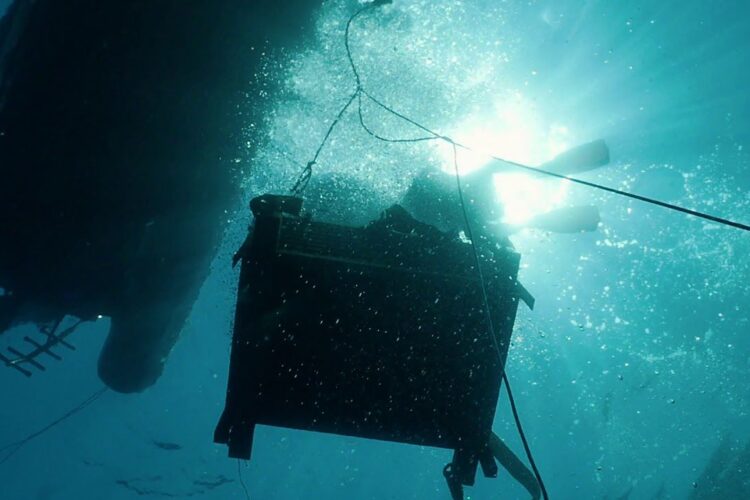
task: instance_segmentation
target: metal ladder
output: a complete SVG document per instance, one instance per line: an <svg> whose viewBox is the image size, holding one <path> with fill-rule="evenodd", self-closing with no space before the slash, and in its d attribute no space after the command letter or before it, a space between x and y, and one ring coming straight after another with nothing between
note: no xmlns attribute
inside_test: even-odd
<svg viewBox="0 0 750 500"><path fill-rule="evenodd" d="M76 348L66 340L85 320L80 319L74 324L58 333L56 333L62 322L63 318L57 319L52 327L40 327L39 332L45 336L45 340L41 343L34 339L28 336L24 336L24 341L32 347L31 351L24 353L11 346L6 348L12 357L10 357L0 352L0 361L6 366L14 369L26 376L31 377L33 372L22 365L28 365L35 368L40 371L46 371L45 366L37 359L44 354L58 361L63 359L51 349L59 345L75 352Z"/></svg>

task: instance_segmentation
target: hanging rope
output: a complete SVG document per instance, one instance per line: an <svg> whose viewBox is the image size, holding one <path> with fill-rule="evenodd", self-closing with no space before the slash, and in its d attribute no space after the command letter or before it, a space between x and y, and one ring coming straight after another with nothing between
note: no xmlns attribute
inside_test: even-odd
<svg viewBox="0 0 750 500"><path fill-rule="evenodd" d="M247 500L250 500L251 498L243 477L241 466L241 460L237 458L237 473L239 482L243 490L245 496Z"/></svg>
<svg viewBox="0 0 750 500"><path fill-rule="evenodd" d="M354 20L369 9L390 2L383 0L377 0L354 13L347 21L345 32L345 45L347 57L356 83L356 90L339 113L327 132L313 159L306 165L292 189L292 193L301 194L309 182L314 164L333 130L356 97L358 104L358 116L361 127L373 138L387 143L412 143L435 140L442 140L451 145L458 192L463 214L467 236L471 240L475 263L481 287L484 308L493 345L498 357L499 366L503 366L501 352L497 341L484 279L476 246L477 242L473 237L471 225L467 213L460 178L457 155L458 148L477 153L485 154L488 158L522 170L560 179L584 186L690 215L723 225L743 230L750 231L750 226L734 221L644 196L603 185L529 166L477 151L466 145L459 143L450 137L433 130L380 101L363 87L360 74L353 58L350 43L350 30ZM367 126L363 114L362 94L383 109L429 135L410 139L400 138L389 138L379 134ZM543 480L535 462L523 429L507 375L503 367L502 377L510 403L515 423L525 451L545 500L549 498Z"/></svg>
<svg viewBox="0 0 750 500"><path fill-rule="evenodd" d="M508 398L510 404L513 417L528 460L532 468L535 477L539 485L544 499L548 500L549 498L548 494L540 473L535 462L522 426L514 398L507 375L507 371L503 370L503 379Z"/></svg>
<svg viewBox="0 0 750 500"><path fill-rule="evenodd" d="M386 106L371 95L362 87L360 77L352 57L349 42L349 34L351 22L366 9L362 9L350 18L345 33L345 43L350 65L357 81L358 109L359 120L362 127L370 136L382 141L392 143L413 143L432 140L442 140L450 144L452 148L456 184L468 239L471 241L472 251L481 290L483 307L487 322L492 345L497 356L498 366L502 368L502 378L505 384L517 429L523 443L526 454L545 500L549 499L543 479L537 467L524 432L505 370L501 352L490 308L486 285L477 248L477 241L474 237L472 227L469 220L460 179L457 148L461 146L449 137L440 134L432 130ZM364 94L371 100L403 120L415 126L430 136L408 139L399 139L387 138L372 131L365 123L362 110L361 94Z"/></svg>
<svg viewBox="0 0 750 500"><path fill-rule="evenodd" d="M437 133L409 118L386 106L371 95L362 87L360 76L353 59L349 42L350 29L353 22L357 17L374 6L384 3L377 1L359 10L349 18L345 31L345 44L347 55L357 86L355 91L339 113L329 128L313 158L304 168L291 191L295 196L303 193L308 184L312 174L312 168L315 164L320 153L334 129L355 98L358 100L358 115L360 124L367 133L376 139L391 143L413 143L434 140L443 140L451 144L453 151L453 156L457 187L466 229L467 237L471 240L474 259L481 288L484 309L488 324L490 337L498 360L498 366L503 367L502 376L510 400L517 429L524 445L525 451L545 499L549 499L541 476L534 460L523 430L506 374L503 366L502 355L498 344L489 304L485 282L476 245L464 200L459 171L457 156L457 147L463 147L448 137ZM362 108L362 94L366 95L372 101L407 122L426 132L430 136L408 139L399 139L387 138L374 132L365 124ZM237 469L241 479L241 471Z"/></svg>
<svg viewBox="0 0 750 500"><path fill-rule="evenodd" d="M449 137L427 127L379 100L363 87L360 74L353 57L350 45L350 30L355 19L370 9L391 2L387 1L375 1L358 10L348 19L345 30L345 46L348 61L356 83L356 89L330 126L312 160L306 164L291 191L295 195L303 194L312 174L312 168L316 163L319 155L339 121L354 100L358 99L358 113L360 125L369 135L378 140L391 143L411 143L435 140L443 140L453 146L475 153L484 155L489 159L500 162L518 169L571 182L577 184L689 215L720 224L750 232L750 225L691 209L667 202L614 188L600 184L526 165L476 150ZM430 135L411 139L388 138L377 133L366 125L363 115L362 94L383 109Z"/></svg>
<svg viewBox="0 0 750 500"><path fill-rule="evenodd" d="M362 107L362 94L366 93L361 83L360 75L353 59L349 42L349 35L352 24L358 16L373 8L391 2L384 0L377 0L360 9L348 19L345 30L345 45L347 56L356 84L355 90L329 127L313 157L303 168L290 192L297 197L304 192L308 185L319 156L324 147L327 143L333 131L354 100L358 100L358 115L361 126L371 136L382 141L397 143L411 143L437 139L434 136L410 139L390 139L379 135L369 128L364 121Z"/></svg>
<svg viewBox="0 0 750 500"><path fill-rule="evenodd" d="M750 225L745 224L725 218L686 208L678 205L603 185L529 166L493 155L478 151L447 136L431 129L382 102L370 93L362 86L359 72L353 59L349 43L349 32L353 20L365 11L374 6L371 4L355 13L349 20L345 32L345 42L348 60L357 83L357 90L355 94L360 98L359 107L360 123L369 135L379 140L392 143L405 142L416 142L441 139L453 146L472 152L485 155L489 159L504 163L515 168L558 179L567 181L620 196L632 199L689 215L720 224L750 232ZM362 116L361 94L383 109L406 122L427 133L429 137L413 139L388 139L376 133L367 127Z"/></svg>
<svg viewBox="0 0 750 500"><path fill-rule="evenodd" d="M326 133L322 141L314 155L312 160L307 163L291 190L291 193L296 196L301 195L305 190L312 175L312 168L316 163L319 156L334 129L339 122L341 118L354 100L359 94L359 88L349 99L339 112L335 119L331 124Z"/></svg>
<svg viewBox="0 0 750 500"><path fill-rule="evenodd" d="M360 91L358 98L358 116L361 127L371 136L378 140L390 143L413 143L427 141L440 140L441 138L436 136L422 137L408 139L398 138L387 138L378 134L369 128L366 124L363 116L362 95L365 91Z"/></svg>
<svg viewBox="0 0 750 500"><path fill-rule="evenodd" d="M496 354L498 365L502 371L502 379L505 385L516 427L523 444L525 452L545 500L550 500L542 477L537 467L524 432L520 418L517 411L516 404L509 383L504 365L502 354L497 339L496 331L489 304L489 300L484 277L477 247L478 241L474 237L465 202L460 177L457 150L457 145L451 142L456 183L458 194L466 231L466 235L471 242L472 253L478 276L482 297L482 304L492 344Z"/></svg>
<svg viewBox="0 0 750 500"><path fill-rule="evenodd" d="M70 410L60 417L39 430L18 441L11 443L0 448L0 453L6 453L0 460L0 466L6 462L23 448L27 444L63 422L77 413L85 409L101 397L109 388L103 387L92 394L85 400L75 407Z"/></svg>

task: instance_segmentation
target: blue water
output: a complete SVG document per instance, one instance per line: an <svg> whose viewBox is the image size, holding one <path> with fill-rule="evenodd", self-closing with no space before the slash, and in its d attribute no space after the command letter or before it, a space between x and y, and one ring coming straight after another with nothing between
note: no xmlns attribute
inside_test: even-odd
<svg viewBox="0 0 750 500"><path fill-rule="evenodd" d="M552 499L728 498L700 477L708 461L723 439L739 451L750 439L750 270L748 233L579 187L537 181L527 202L536 210L593 202L602 210L600 231L583 235L552 235L527 229L512 239L523 256L522 282L537 298L536 310L520 312L507 367L530 444ZM575 144L603 137L611 147L612 165L581 177L625 190L640 186L654 196L673 196L675 189L643 174L660 167L675 171L685 184L675 203L750 224L750 95L747 84L750 55L750 3L725 1L537 2L396 1L392 7L360 21L352 31L352 47L362 73L363 83L385 101L423 123L499 156L536 164ZM236 462L211 441L213 428L223 407L236 274L230 267L231 255L241 240L249 213L234 214L227 239L158 384L142 394L126 396L108 392L86 409L31 442L0 467L0 499L132 499L188 496L200 489L205 499L244 499ZM252 499L449 499L440 470L451 459L448 451L263 427L257 430L252 462L239 468ZM280 81L286 93L268 96L267 132L252 155L239 152L237 161L247 163L246 196L287 187L298 168L289 158L305 163L339 108L353 89L343 47L343 26L355 7L349 2L328 2L317 20L317 41L303 52L269 55L266 77ZM96 359L108 327L107 318L79 330L72 339L79 349L28 380L9 370L0 370L0 447L37 431L97 390ZM425 163L450 168L441 146L382 145L367 138L354 115L347 115L321 157L317 179L336 172L367 184L379 203L365 206L359 195L335 201L333 213L364 218L401 197L411 178ZM482 478L467 493L473 500L527 498L523 489L502 473L495 481ZM494 430L522 454L506 400L501 396ZM368 107L367 118L387 136L415 134L409 126ZM747 480L729 484L735 498L750 498ZM230 480L210 491L194 481ZM25 335L20 328L3 337L3 346ZM180 450L159 449L152 441L179 443ZM478 160L465 155L460 161L467 169Z"/></svg>

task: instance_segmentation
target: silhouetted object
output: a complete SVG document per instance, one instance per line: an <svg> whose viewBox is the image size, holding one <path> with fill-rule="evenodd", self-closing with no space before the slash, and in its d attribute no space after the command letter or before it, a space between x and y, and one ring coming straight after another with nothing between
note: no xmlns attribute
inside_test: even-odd
<svg viewBox="0 0 750 500"><path fill-rule="evenodd" d="M481 168L459 176L466 204L461 205L457 191L455 175L431 168L424 169L415 178L401 201L415 218L445 231L465 230L464 209L474 229L501 239L522 229L529 228L558 233L595 232L600 222L599 210L593 206L573 206L561 208L537 215L523 224L515 225L501 223L504 214L493 177L497 174L515 170L503 162L491 162ZM552 160L538 167L542 171L565 175L592 170L609 164L609 149L602 139L573 148L559 155ZM558 180L534 171L528 173L541 179Z"/></svg>
<svg viewBox="0 0 750 500"><path fill-rule="evenodd" d="M63 359L51 349L57 346L61 346L74 351L75 347L65 340L84 322L81 319L74 324L58 333L57 330L60 326L62 320L58 320L51 328L47 327L40 328L40 333L46 336L42 344L27 335L23 339L34 348L30 352L23 353L13 347L7 348L12 357L8 357L0 353L0 362L2 362L7 366L12 368L29 377L33 374L31 371L26 369L25 365L32 366L38 370L45 371L45 367L38 358L44 355L58 361Z"/></svg>
<svg viewBox="0 0 750 500"><path fill-rule="evenodd" d="M239 200L236 157L256 138L245 133L249 124L260 122L266 110L261 98L248 93L253 76L259 73L264 53L304 42L319 0L130 0L126 2L103 2L99 0L16 0L0 25L0 286L14 297L0 304L0 332L15 324L53 322L67 315L89 320L99 315L111 316L111 328L100 357L99 372L106 385L123 392L141 391L156 381L192 307L223 234L227 212L235 209ZM274 82L264 82L264 93L273 95Z"/></svg>
<svg viewBox="0 0 750 500"><path fill-rule="evenodd" d="M592 142L577 146L558 155L553 159L537 167L548 172L564 175L573 175L593 170L608 165L610 160L610 156L608 146L604 140L600 139Z"/></svg>
<svg viewBox="0 0 750 500"><path fill-rule="evenodd" d="M571 206L554 210L534 216L524 225L527 227L558 233L567 233L590 232L595 231L601 221L598 208L594 206Z"/></svg>
<svg viewBox="0 0 750 500"><path fill-rule="evenodd" d="M540 487L533 473L529 470L500 438L494 433L492 433L489 442L489 447L493 456L511 475L516 480L529 492L534 500L538 500L541 495Z"/></svg>
<svg viewBox="0 0 750 500"><path fill-rule="evenodd" d="M234 259L242 262L225 410L215 431L215 442L228 444L230 457L250 458L255 425L263 424L454 449L448 480L453 492L473 483L480 462L486 475L493 476L497 470L490 447L491 427L519 298L530 296L516 280L520 257L508 247L482 245L482 263L500 354L499 358L489 333L471 244L414 219L398 204L385 211L381 219L357 228L322 223L300 216L302 202L300 198L265 195L251 201L255 227Z"/></svg>
<svg viewBox="0 0 750 500"><path fill-rule="evenodd" d="M152 444L156 447L163 450L168 451L178 451L182 449L182 446L176 443L167 442L152 440Z"/></svg>
<svg viewBox="0 0 750 500"><path fill-rule="evenodd" d="M486 233L493 232L486 226L489 222L502 220L503 208L493 181L494 170L491 165L483 168L461 176L461 181L465 205L461 204L456 186L456 179L454 175L432 168L425 168L414 178L401 202L414 218L446 232L465 230L464 207L474 230ZM509 241L504 244L510 245Z"/></svg>

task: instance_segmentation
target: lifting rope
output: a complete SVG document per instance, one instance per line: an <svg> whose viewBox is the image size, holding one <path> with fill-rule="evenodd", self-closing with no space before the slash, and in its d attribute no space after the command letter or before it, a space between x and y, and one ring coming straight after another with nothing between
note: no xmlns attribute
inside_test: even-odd
<svg viewBox="0 0 750 500"><path fill-rule="evenodd" d="M349 36L352 23L360 15L372 8L389 2L385 0L377 0L356 11L348 20L345 31L345 44L348 60L357 85L356 89L339 112L327 131L312 160L307 163L291 190L291 193L298 196L304 193L312 174L312 168L336 125L355 99L358 101L358 115L360 124L367 133L376 139L391 143L412 143L435 140L442 140L451 144L458 192L468 238L472 243L473 254L483 297L483 306L489 329L489 333L499 364L502 368L502 379L505 385L517 429L536 480L545 500L549 499L543 480L534 460L519 417L513 396L503 364L501 352L497 340L490 310L484 277L481 269L479 257L465 205L460 179L457 156L457 147L468 149L448 137L437 133L383 104L366 91L362 85L359 73L353 59L349 43ZM401 139L386 138L371 130L365 123L362 111L362 94L377 104L400 118L414 125L429 135L424 137ZM454 496L461 495L459 486L459 492L451 492ZM451 479L446 475L451 487ZM450 463L445 469L450 469Z"/></svg>
<svg viewBox="0 0 750 500"><path fill-rule="evenodd" d="M0 448L0 454L4 454L0 460L0 465L5 463L23 448L26 444L60 424L77 413L83 410L99 399L102 395L108 391L108 387L103 387L92 393L89 397L73 408L41 429L32 433L20 440L6 445Z"/></svg>
<svg viewBox="0 0 750 500"><path fill-rule="evenodd" d="M362 84L360 74L354 61L349 43L351 26L355 19L372 8L391 3L390 0L375 0L354 13L347 21L344 39L347 57L356 83L356 89L341 109L325 135L312 160L306 164L291 191L295 195L303 194L313 173L312 169L335 127L356 98L358 106L358 117L360 125L369 135L378 140L390 143L413 143L436 140L440 140L450 144L453 150L453 160L458 191L468 238L472 241L472 248L482 291L484 307L493 344L502 367L502 360L491 317L485 283L464 202L457 159L457 149L483 154L490 159L521 170L559 179L619 196L625 197L745 231L750 231L750 225L698 211L667 202L569 176L526 165L477 151L470 147L431 129L382 102L366 90ZM383 109L427 134L426 136L414 138L388 138L379 134L366 125L362 110L362 99L363 95ZM517 429L533 472L545 500L549 498L540 473L533 458L529 445L522 427L507 375L503 366L502 379L504 383Z"/></svg>
<svg viewBox="0 0 750 500"><path fill-rule="evenodd" d="M700 218L723 225L750 232L750 225L745 224L722 217L709 214L652 198L629 192L566 175L556 173L509 160L493 155L478 151L447 136L429 128L389 106L368 92L362 84L359 72L354 62L349 43L349 34L352 23L359 16L374 7L390 3L388 0L376 0L357 11L348 20L345 31L345 43L348 60L356 82L356 90L345 104L328 130L313 158L306 166L292 189L292 193L296 195L303 193L312 174L312 168L316 163L319 155L339 121L354 100L358 98L358 113L361 126L371 136L381 141L393 143L411 143L435 140L441 140L455 147L471 152L481 154L494 161L500 162L521 170L559 179L609 193L639 201ZM404 121L425 132L428 136L410 139L394 139L381 136L375 132L365 124L362 113L362 99L363 95L378 106Z"/></svg>
<svg viewBox="0 0 750 500"><path fill-rule="evenodd" d="M467 237L472 243L474 258L481 287L484 308L492 342L500 363L503 368L502 376L516 426L527 457L545 500L549 498L543 480L535 462L523 429L499 348L491 315L484 277L481 269L480 262L467 212L461 184L457 155L458 148L475 153L481 153L466 145L458 142L448 136L433 130L384 103L368 92L362 84L361 77L353 58L350 43L350 35L351 27L356 18L373 8L390 3L390 0L376 0L357 11L348 19L345 30L344 40L347 58L356 83L356 89L341 109L328 129L312 160L306 164L291 190L292 194L299 196L303 194L313 173L313 167L336 126L354 101L357 100L357 112L360 125L365 132L375 139L390 143L414 143L437 140L443 141L451 145L457 188L464 219ZM690 209L670 203L603 185L533 167L482 152L490 159L521 170L555 178L646 203L700 218L723 225L750 232L750 226L739 222ZM427 135L414 138L390 138L380 135L366 124L363 114L363 95L381 108L415 127Z"/></svg>

